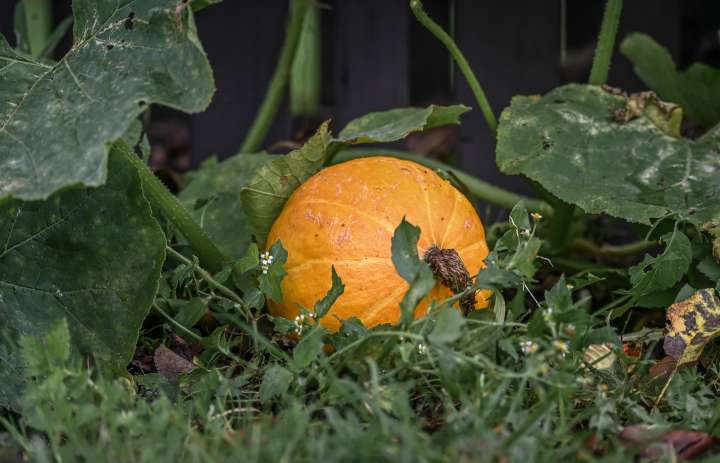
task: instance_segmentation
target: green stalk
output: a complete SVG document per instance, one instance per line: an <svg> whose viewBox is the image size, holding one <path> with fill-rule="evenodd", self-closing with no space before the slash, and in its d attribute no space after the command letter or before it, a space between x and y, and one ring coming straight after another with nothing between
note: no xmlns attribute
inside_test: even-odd
<svg viewBox="0 0 720 463"><path fill-rule="evenodd" d="M599 246L591 241L581 238L577 238L572 242L571 247L572 250L591 254L598 257L623 257L636 255L644 252L658 245L658 242L648 241L641 241L620 245L614 245L604 244Z"/></svg>
<svg viewBox="0 0 720 463"><path fill-rule="evenodd" d="M216 280L214 278L210 273L201 267L197 267L196 270L201 277L209 284L209 286L216 290L224 296L236 303L243 305L244 303L242 299L239 295ZM173 249L169 246L166 247L166 252L176 259L186 265L191 266L193 263L183 255Z"/></svg>
<svg viewBox="0 0 720 463"><path fill-rule="evenodd" d="M549 231L549 241L554 251L562 251L567 247L573 221L575 210L575 206L558 200L553 203L553 209L555 213L550 222Z"/></svg>
<svg viewBox="0 0 720 463"><path fill-rule="evenodd" d="M51 0L23 0L25 16L25 23L27 36L26 38L28 42L31 55L36 58L40 56L45 48L51 33L53 12Z"/></svg>
<svg viewBox="0 0 720 463"><path fill-rule="evenodd" d="M290 108L292 116L312 117L317 115L319 111L322 81L321 68L321 40L320 9L316 4L310 4L307 9L299 41L291 69L290 80Z"/></svg>
<svg viewBox="0 0 720 463"><path fill-rule="evenodd" d="M225 260L222 254L206 233L196 222L180 202L150 170L146 164L123 142L116 142L111 148L121 153L135 168L138 173L143 186L144 193L153 206L163 214L180 232L187 240L200 260L203 267L214 273L221 271Z"/></svg>
<svg viewBox="0 0 720 463"><path fill-rule="evenodd" d="M530 212L536 212L549 217L553 215L553 208L546 202L516 194L495 186L439 161L429 158L405 152L382 149L351 149L344 149L330 159L330 164L335 164L357 158L372 156L390 156L402 159L410 160L434 169L438 169L449 172L456 176L459 181L463 183L474 197L505 208L510 209L522 200Z"/></svg>
<svg viewBox="0 0 720 463"><path fill-rule="evenodd" d="M284 43L278 63L262 104L256 116L252 126L240 148L240 153L250 153L258 151L269 130L272 121L282 100L283 94L289 78L290 71L302 28L309 0L293 0L291 7L290 18Z"/></svg>
<svg viewBox="0 0 720 463"><path fill-rule="evenodd" d="M593 85L602 85L606 83L618 28L623 1L621 0L608 0L606 6L596 48L592 67L589 80L589 83Z"/></svg>
<svg viewBox="0 0 720 463"><path fill-rule="evenodd" d="M197 341L202 342L203 338L186 327L177 321L161 308L157 303L153 302L152 307L158 312L172 325L179 331L185 334L193 339Z"/></svg>
<svg viewBox="0 0 720 463"><path fill-rule="evenodd" d="M437 38L448 50L456 62L468 83L472 91L486 121L488 126L495 136L497 132L498 122L488 101L482 87L466 59L452 38L435 22L430 18L424 10L420 0L410 0L410 7L417 20Z"/></svg>

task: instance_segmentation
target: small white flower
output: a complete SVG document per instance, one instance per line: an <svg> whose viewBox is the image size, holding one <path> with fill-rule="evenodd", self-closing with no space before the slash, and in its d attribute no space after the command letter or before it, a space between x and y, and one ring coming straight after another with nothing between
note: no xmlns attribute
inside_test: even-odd
<svg viewBox="0 0 720 463"><path fill-rule="evenodd" d="M294 320L295 330L294 330L298 335L301 334L304 327L304 319L305 319L304 315L300 314L300 315L296 316Z"/></svg>
<svg viewBox="0 0 720 463"><path fill-rule="evenodd" d="M528 340L520 342L520 346L521 350L524 354L528 355L536 353L539 349L539 345L535 342L530 340Z"/></svg>
<svg viewBox="0 0 720 463"><path fill-rule="evenodd" d="M421 354L421 355L426 353L427 352L427 348L425 344L421 343L419 343L416 348L418 353Z"/></svg>
<svg viewBox="0 0 720 463"><path fill-rule="evenodd" d="M269 270L270 265L272 265L274 258L268 251L264 252L260 255L260 261L262 274L267 275Z"/></svg>

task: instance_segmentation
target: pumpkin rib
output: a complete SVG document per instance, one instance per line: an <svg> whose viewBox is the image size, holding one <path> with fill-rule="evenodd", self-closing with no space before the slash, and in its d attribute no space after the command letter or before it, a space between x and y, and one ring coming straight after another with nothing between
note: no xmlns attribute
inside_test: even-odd
<svg viewBox="0 0 720 463"><path fill-rule="evenodd" d="M361 266L365 264L383 265L387 266L388 262L388 258L384 257L361 257L359 258L351 258L336 260L337 259L327 258L309 259L290 268L285 267L286 273L294 272L303 270L314 265L325 264L329 267L333 265L338 266L348 264L360 265Z"/></svg>
<svg viewBox="0 0 720 463"><path fill-rule="evenodd" d="M399 286L383 299L378 300L378 302L367 308L364 314L364 318L369 319L373 319L378 312L393 303L396 303L396 299L404 292L408 289L406 285L401 285L403 286Z"/></svg>
<svg viewBox="0 0 720 463"><path fill-rule="evenodd" d="M441 248L445 248L445 241L447 237L448 232L452 229L452 225L454 221L456 208L458 201L458 194L456 191L453 197L454 198L452 208L451 207L450 217L446 225L444 233L439 246Z"/></svg>
<svg viewBox="0 0 720 463"><path fill-rule="evenodd" d="M418 186L422 193L424 199L426 212L427 216L427 223L430 227L429 234L431 237L431 245L437 245L437 235L436 235L433 223L432 216L430 201L429 197L427 184L423 185L422 183L418 182Z"/></svg>

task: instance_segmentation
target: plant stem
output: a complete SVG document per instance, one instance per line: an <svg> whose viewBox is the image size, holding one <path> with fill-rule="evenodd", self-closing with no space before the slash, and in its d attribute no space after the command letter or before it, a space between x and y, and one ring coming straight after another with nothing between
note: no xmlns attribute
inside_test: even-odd
<svg viewBox="0 0 720 463"><path fill-rule="evenodd" d="M31 55L36 58L40 56L45 48L51 33L52 27L52 0L23 0L25 16L25 23L27 35L27 39Z"/></svg>
<svg viewBox="0 0 720 463"><path fill-rule="evenodd" d="M636 255L645 251L657 245L657 242L647 241L640 241L623 245L612 245L604 244L600 246L586 239L578 238L571 243L571 250L576 251L585 252L600 257L620 257Z"/></svg>
<svg viewBox="0 0 720 463"><path fill-rule="evenodd" d="M113 145L112 149L121 153L135 168L138 173L143 186L143 191L153 206L159 210L180 232L188 241L190 245L198 256L202 265L214 273L219 272L223 266L224 258L222 254L203 229L197 224L189 213L179 201L151 171L148 167L124 142L118 141Z"/></svg>
<svg viewBox="0 0 720 463"><path fill-rule="evenodd" d="M236 303L243 304L245 303L239 295L219 282L208 272L201 267L196 267L197 271L204 280L213 288ZM189 266L193 266L193 262L169 246L167 246L166 249L167 253L171 255L176 259Z"/></svg>
<svg viewBox="0 0 720 463"><path fill-rule="evenodd" d="M180 331L185 334L197 341L202 341L202 337L193 332L188 328L178 322L155 303L153 303L152 307L163 316L166 320Z"/></svg>
<svg viewBox="0 0 720 463"><path fill-rule="evenodd" d="M308 5L308 0L293 0L290 10L290 18L283 47L276 68L262 104L256 116L252 126L240 148L240 153L250 153L258 151L268 131L282 99L284 90L288 81L293 60L299 39Z"/></svg>
<svg viewBox="0 0 720 463"><path fill-rule="evenodd" d="M350 149L341 151L330 160L329 164L335 164L353 159L370 156L390 156L413 161L431 168L443 170L451 173L468 188L469 192L476 198L510 209L522 200L530 212L538 212L545 216L551 217L554 213L552 208L547 202L522 196L495 186L439 161L429 158L405 152L382 149Z"/></svg>
<svg viewBox="0 0 720 463"><path fill-rule="evenodd" d="M602 85L606 83L620 18L623 3L622 0L608 0L606 6L596 48L592 67L589 80L589 83L593 85Z"/></svg>
<svg viewBox="0 0 720 463"><path fill-rule="evenodd" d="M571 205L557 199L553 204L553 209L555 213L550 222L549 231L549 240L550 244L555 251L562 251L567 247L575 211L575 206Z"/></svg>
<svg viewBox="0 0 720 463"><path fill-rule="evenodd" d="M322 82L322 69L321 53L322 43L320 17L320 7L312 2L308 7L303 24L302 30L297 47L291 69L289 88L291 114L296 117L312 117L317 115L319 111Z"/></svg>
<svg viewBox="0 0 720 463"><path fill-rule="evenodd" d="M469 65L466 59L452 38L434 21L425 13L421 0L410 0L410 7L417 20L437 38L448 50L456 62L468 83L472 91L486 121L488 126L494 135L496 135L498 123L481 85Z"/></svg>

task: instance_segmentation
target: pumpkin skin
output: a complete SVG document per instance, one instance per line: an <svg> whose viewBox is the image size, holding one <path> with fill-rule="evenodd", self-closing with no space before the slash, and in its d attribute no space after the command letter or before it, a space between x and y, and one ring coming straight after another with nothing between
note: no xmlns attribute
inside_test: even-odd
<svg viewBox="0 0 720 463"><path fill-rule="evenodd" d="M333 264L346 289L320 323L335 332L344 319L356 317L369 327L384 323L396 323L400 317L400 303L409 285L395 270L391 257L391 240L395 229L403 218L422 229L417 245L420 258L432 245L457 251L472 277L484 266L483 260L488 254L483 225L472 204L453 186L430 169L413 162L390 157L374 156L349 161L326 168L314 175L293 192L271 229L267 241L268 248L279 239L289 255L285 267L287 274L282 282L283 303L268 302L271 314L292 319L299 314L299 305L309 309L328 292L331 284L331 268ZM424 315L431 300L442 300L452 295L452 291L439 283L416 308L415 317ZM491 291L479 291L476 295L476 307L487 307Z"/></svg>

